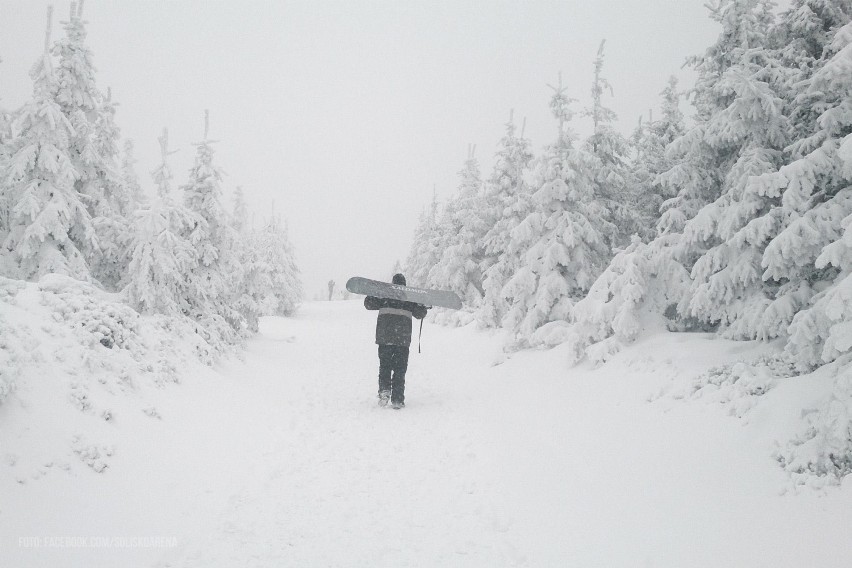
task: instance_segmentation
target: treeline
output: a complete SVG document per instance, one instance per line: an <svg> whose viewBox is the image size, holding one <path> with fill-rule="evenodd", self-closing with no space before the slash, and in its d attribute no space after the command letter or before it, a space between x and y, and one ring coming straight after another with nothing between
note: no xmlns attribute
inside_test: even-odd
<svg viewBox="0 0 852 568"><path fill-rule="evenodd" d="M236 189L232 211L226 211L222 201L222 175L214 161L214 142L208 138L209 119L205 110L204 140L196 145L195 161L184 184L174 188L166 129L160 138L162 163L152 174L158 195L150 199L135 174L132 141L122 143L111 93L98 89L80 6L72 3L70 18L63 23L64 37L51 44L51 13L49 9L44 52L32 69L33 98L16 111L0 111L0 275L13 279L36 280L46 273L58 273L94 283L109 291L121 292L128 303L142 313L191 318L197 331L217 349L236 342L247 332L256 329L260 315L291 313L302 296L300 277L285 225L274 215L257 228L251 223L241 189Z"/></svg>
<svg viewBox="0 0 852 568"><path fill-rule="evenodd" d="M722 32L705 53L687 60L698 76L688 95L695 117L686 122L679 106L682 97L673 78L662 92L661 114L640 124L628 140L612 127L616 116L604 103L611 90L605 76L603 43L595 61L590 106L578 112L561 82L554 87L550 106L556 121L556 139L538 156L510 118L498 147L494 169L484 180L472 150L461 171L458 192L445 204L434 203L421 217L407 264L411 284L452 289L463 297L468 310L454 320L510 330L519 346L570 344L574 359L604 360L654 321L678 330L705 329L736 340L783 338L787 355L803 373L833 361L843 365L852 359L852 7L850 0L795 0L790 8L777 15L770 0L719 0L709 7ZM581 141L569 127L575 117L591 121L594 134Z"/></svg>

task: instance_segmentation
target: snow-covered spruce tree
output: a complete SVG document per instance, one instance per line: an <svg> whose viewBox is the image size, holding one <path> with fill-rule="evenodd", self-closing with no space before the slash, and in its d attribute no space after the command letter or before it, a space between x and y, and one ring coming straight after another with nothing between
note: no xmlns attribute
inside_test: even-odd
<svg viewBox="0 0 852 568"><path fill-rule="evenodd" d="M248 226L248 213L242 189L239 185L234 192L233 205L230 222L236 237L234 245L241 269L241 275L235 301L235 305L245 319L249 330L256 333L259 329L259 317L276 313L278 301L274 294L272 278L273 266L268 262L269 252L265 247L276 246L283 247L283 243L265 242L263 233L258 233Z"/></svg>
<svg viewBox="0 0 852 568"><path fill-rule="evenodd" d="M272 268L267 262L268 251L263 250L263 235L253 232L240 233L238 253L241 267L240 287L237 292L235 303L236 307L245 319L248 330L254 333L259 332L259 318L264 315L275 314L279 301L274 294L272 276Z"/></svg>
<svg viewBox="0 0 852 568"><path fill-rule="evenodd" d="M789 130L785 102L778 95L778 78L783 76L773 51L766 46L771 16L770 5L764 0L735 0L719 3L713 13L724 27L719 40L698 66L712 69L717 75L707 96L715 97L716 110L703 124L703 142L716 156L717 172L721 174L718 197L701 208L694 217L685 222L678 258L691 270L692 285L679 304L679 314L707 323L719 324L726 335L736 338L774 337L779 326L766 321L766 312L778 287L761 279L762 250L778 231L779 218L775 211L777 197L767 193L760 185L749 182L754 177L772 171L780 165Z"/></svg>
<svg viewBox="0 0 852 568"><path fill-rule="evenodd" d="M452 290L460 296L470 312L479 306L482 296L480 266L483 255L480 247L487 227L482 217L484 200L479 165L475 157L475 146L471 145L463 168L459 173L460 183L457 194L448 202L441 216L441 231L445 241L441 244L442 256L430 271L429 278L430 283L440 288Z"/></svg>
<svg viewBox="0 0 852 568"><path fill-rule="evenodd" d="M852 2L823 3L801 1L784 14L776 32L776 42L780 47L780 57L788 72L788 90L793 98L790 116L796 141L786 149L786 163L776 172L766 174L755 180L755 185L768 194L782 199L774 212L781 228L778 234L766 247L762 257L763 279L777 284L778 289L764 319L774 324L773 336L783 334L799 309L807 307L812 297L836 277L837 269L823 263L818 268L815 263L824 248L843 234L842 219L850 213L849 179L838 151L850 129L850 121L845 118L844 109L851 103L848 95L849 83L840 77L849 64L842 53L845 45L842 29L850 20ZM804 346L809 353L799 362L805 368L818 363L821 341Z"/></svg>
<svg viewBox="0 0 852 568"><path fill-rule="evenodd" d="M583 297L611 258L611 244L617 230L607 219L609 214L596 195L595 167L600 163L585 147L574 148L574 135L567 126L573 112L561 82L554 90L551 107L558 121L558 138L532 165L528 182L534 190L532 211L512 232L512 239L507 254L521 255L521 265L504 287L503 294L509 301L509 309L502 324L514 332L519 344L535 345L547 342L548 329L536 334L543 325L554 322L564 325L570 318L574 303Z"/></svg>
<svg viewBox="0 0 852 568"><path fill-rule="evenodd" d="M687 221L695 217L701 208L722 196L726 176L739 155L736 140L726 140L724 134L725 121L719 113L727 109L737 94L731 87L737 73L728 74L725 86L721 84L727 70L737 62L746 62L751 56L748 49L762 45L766 38L768 0L717 0L711 8L711 16L722 24L722 30L716 42L702 55L690 57L687 62L699 73L691 94L695 113L692 126L680 137L675 139L666 149L666 156L674 165L658 177L659 183L674 196L663 203L661 217L657 227L659 234L682 233ZM696 258L684 259L686 266L691 267ZM738 109L732 108L726 119L735 119L734 112Z"/></svg>
<svg viewBox="0 0 852 568"><path fill-rule="evenodd" d="M779 169L777 174L762 177L763 184L782 190L783 210L793 219L765 250L764 259L769 277L782 277L781 271L802 278L807 290L802 303L807 307L795 315L790 329L789 350L803 370L836 360L852 350L852 301L850 272L852 268L852 231L852 117L848 110L852 105L852 26L848 23L836 33L829 48L830 58L809 80L807 98L819 100L817 106L822 109L813 134L794 145L795 160Z"/></svg>
<svg viewBox="0 0 852 568"><path fill-rule="evenodd" d="M777 278L778 271L787 269L791 285L796 277L802 280L800 304L806 306L793 317L786 349L803 373L826 363L834 363L836 380L831 395L818 412L808 415L808 429L779 455L779 460L798 482L811 482L814 474L833 483L852 473L852 184L852 79L852 24L848 23L850 10L843 14L847 22L836 34L825 51L827 60L808 81L807 91L800 96L820 111L813 133L794 144L795 160L781 168L777 174L763 178L766 185L781 189L783 206L792 221L766 249L764 259L768 275Z"/></svg>
<svg viewBox="0 0 852 568"><path fill-rule="evenodd" d="M274 213L257 234L258 249L263 253L260 259L265 265L268 270L271 283L271 295L276 300L272 304L264 304L264 313L268 314L289 316L295 312L303 297L303 288L300 271L297 264L294 247L289 239L288 228ZM266 305L272 305L271 311L266 311Z"/></svg>
<svg viewBox="0 0 852 568"><path fill-rule="evenodd" d="M678 81L675 76L671 76L666 87L660 94L662 98L661 110L662 112L662 118L657 121L651 121L650 128L656 139L660 140L663 147L664 148L678 137L682 136L685 131L685 127L684 116L680 109L680 104L681 94L678 88ZM665 155L661 152L658 157L655 153L655 158L665 162ZM661 172L664 168L659 168Z"/></svg>
<svg viewBox="0 0 852 568"><path fill-rule="evenodd" d="M4 109L0 103L0 171L4 171L10 155L12 136L11 130L12 118L12 114ZM0 178L0 244L7 237L11 219L11 209L13 205L11 201L11 191ZM0 63L2 63L2 58L0 58Z"/></svg>
<svg viewBox="0 0 852 568"><path fill-rule="evenodd" d="M98 204L93 212L93 220L102 246L100 251L92 260L92 274L109 289L123 286L132 251L131 246L134 212L138 206L133 201L123 170L119 170L117 165L120 130L115 121L116 104L112 99L112 92L108 87L106 97L102 99L96 122L93 126L94 147L99 165L95 170L95 178L82 185L101 199L89 202Z"/></svg>
<svg viewBox="0 0 852 568"><path fill-rule="evenodd" d="M592 106L584 111L585 115L591 117L593 122L593 133L585 142L589 152L598 162L594 168L596 188L595 193L610 213L618 232L615 244L625 245L630 242L631 235L639 233L647 237L647 227L643 227L637 214L643 199L635 186L628 184L628 170L626 159L629 153L629 143L612 125L617 119L616 113L603 104L603 97L607 90L612 94L612 87L603 74L604 53L605 39L600 45L594 63L594 78L591 91L592 97Z"/></svg>
<svg viewBox="0 0 852 568"><path fill-rule="evenodd" d="M49 8L45 52L30 72L34 82L33 99L25 105L17 119L14 128L18 134L10 146L10 156L0 176L6 197L12 204L10 226L1 251L3 274L7 276L29 279L38 278L47 273L65 274L83 280L89 279L89 272L83 251L98 249L98 242L90 217L74 185L77 175L69 155L69 146L75 132L56 100L58 84L48 49L52 12Z"/></svg>
<svg viewBox="0 0 852 568"><path fill-rule="evenodd" d="M193 252L192 267L188 275L187 297L190 316L204 327L208 335L205 339L213 341L223 340L228 343L236 342L244 322L242 316L233 303L233 291L237 289L241 272L234 249L235 236L221 202L222 190L222 172L213 164L214 142L209 139L209 113L205 110L205 129L203 141L196 144L196 156L186 184L182 188L185 206L193 216L193 224L183 236L189 241Z"/></svg>
<svg viewBox="0 0 852 568"><path fill-rule="evenodd" d="M508 280L518 269L521 259L517 254L508 254L512 232L528 214L532 204L530 191L524 180L524 173L533 157L529 149L529 141L524 138L524 127L518 135L511 111L509 120L506 124L506 133L500 141L493 170L485 185L484 213L482 217L487 230L480 246L484 255L480 265L480 271L483 276L483 299L476 316L478 324L483 327L499 327L508 308L502 289Z"/></svg>
<svg viewBox="0 0 852 568"><path fill-rule="evenodd" d="M84 198L101 244L101 248L84 251L91 266L92 275L109 289L117 289L126 273L129 258L128 247L131 235L128 220L132 207L117 164L119 131L114 122L115 105L99 91L96 84L92 53L86 44L85 22L82 18L83 3L72 3L70 17L64 22L65 36L54 45L53 52L59 59L57 74L57 100L74 130L70 145L69 154L76 173L75 188Z"/></svg>
<svg viewBox="0 0 852 568"><path fill-rule="evenodd" d="M852 473L852 187L843 190L847 215L842 222L843 236L825 247L816 261L816 268L837 275L829 282L829 287L812 298L810 307L797 313L790 328L790 337L787 349L802 370L832 362L836 364L834 390L816 415L809 417L809 427L801 438L797 440L780 459L787 469L796 474L828 476L836 481ZM852 134L847 134L841 153L841 159L848 179L852 178ZM841 76L835 76L842 81L848 81L852 52L848 50L844 57L847 61ZM844 41L852 41L852 24L840 30L847 36ZM852 44L846 44L852 51Z"/></svg>
<svg viewBox="0 0 852 568"><path fill-rule="evenodd" d="M249 224L249 220L248 209L245 201L244 194L241 186L237 186L234 191L232 212L231 217L231 223L234 230L241 234L250 229Z"/></svg>
<svg viewBox="0 0 852 568"><path fill-rule="evenodd" d="M433 187L433 194L429 212L422 211L418 221L409 255L406 261L405 273L409 286L432 287L432 283L429 278L430 271L438 263L442 252L440 248L442 241L438 219L439 219L437 193Z"/></svg>
<svg viewBox="0 0 852 568"><path fill-rule="evenodd" d="M168 128L164 128L162 134L158 139L161 150L161 164L150 173L157 188L158 197L163 198L170 196L172 193L172 187L173 173L169 164L168 157L178 151L176 150L168 150L169 144Z"/></svg>
<svg viewBox="0 0 852 568"><path fill-rule="evenodd" d="M852 1L798 0L784 13L775 38L781 60L788 72L787 86L793 101L790 117L795 142L787 149L789 156L779 171L761 176L756 184L768 194L781 196L779 219L782 229L763 252L764 279L778 282L773 321L783 325L791 320L786 351L802 373L831 362L836 379L833 390L817 412L807 414L805 431L778 454L778 459L797 482L818 486L824 483L837 483L852 472L852 285L852 145L852 120L850 116L852 84Z"/></svg>
<svg viewBox="0 0 852 568"><path fill-rule="evenodd" d="M148 206L149 202L148 198L139 182L135 167L136 162L134 142L129 139L124 141L124 150L121 163L122 181L130 201L131 210L134 211Z"/></svg>
<svg viewBox="0 0 852 568"><path fill-rule="evenodd" d="M135 211L134 235L131 245L132 253L128 281L125 292L132 307L141 313L148 314L158 313L168 315L178 315L189 309L184 297L187 286L187 275L192 266L193 254L188 242L181 236L181 232L191 225L194 219L185 208L175 204L171 198L156 198L149 207Z"/></svg>
<svg viewBox="0 0 852 568"><path fill-rule="evenodd" d="M289 226L285 223L281 229L281 239L283 243L282 249L285 253L281 267L279 279L284 284L279 299L278 312L282 315L289 316L293 314L302 300L304 293L300 270L298 266L295 248L289 237ZM273 271L273 285L276 286L276 271Z"/></svg>
<svg viewBox="0 0 852 568"><path fill-rule="evenodd" d="M647 244L638 241L635 235L631 246L618 252L584 298L575 305L573 326L555 331L548 338L550 345L568 341L573 363L586 357L596 363L605 361L624 346L636 340L641 330L671 325L665 315L673 315L673 308L685 294L691 281L689 273L672 257L682 236L678 233L668 233L657 237ZM647 227L654 227L659 216L658 210L667 189L659 180L659 174L674 166L665 155L665 148L684 133L683 115L680 111L676 79L672 77L662 95L662 118L640 126L639 134L634 137L636 153L630 175L630 183L638 185L634 193L643 197L636 210Z"/></svg>
<svg viewBox="0 0 852 568"><path fill-rule="evenodd" d="M124 170L118 166L119 152L120 129L115 121L115 115L118 104L112 100L112 90L108 87L106 97L102 98L96 121L93 125L93 147L102 165L94 171L98 179L87 187L102 190L98 193L103 199L99 201L95 212L103 217L111 215L119 222L124 218L130 216L136 208L133 202L133 197L123 177Z"/></svg>
<svg viewBox="0 0 852 568"><path fill-rule="evenodd" d="M163 135L159 138L162 158L161 165L151 174L158 187L159 196L147 208L136 210L128 280L124 290L129 303L140 313L150 314L181 315L189 312L187 276L194 267L195 258L190 245L184 236L197 220L183 205L176 203L170 189L171 172L168 163L168 132L164 129Z"/></svg>
<svg viewBox="0 0 852 568"><path fill-rule="evenodd" d="M677 88L677 80L673 75L662 93L662 118L654 121L652 115L647 122L641 120L632 137L631 143L634 153L629 169L628 181L629 195L636 201L634 210L638 218L639 228L636 232L642 236L643 240L649 240L657 234L655 228L660 218L660 210L664 201L674 196L669 188L662 185L659 180L659 175L671 168L674 164L666 158L666 148L676 139L683 135L685 130L684 118L679 106L680 94Z"/></svg>
<svg viewBox="0 0 852 568"><path fill-rule="evenodd" d="M394 263L393 267L391 271L391 278L389 278L389 282L394 274L402 273L404 269L402 264L400 260L398 258Z"/></svg>

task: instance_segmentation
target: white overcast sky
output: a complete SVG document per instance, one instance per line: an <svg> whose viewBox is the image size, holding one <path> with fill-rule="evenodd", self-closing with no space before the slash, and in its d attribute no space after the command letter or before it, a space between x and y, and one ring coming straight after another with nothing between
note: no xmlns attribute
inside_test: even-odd
<svg viewBox="0 0 852 568"><path fill-rule="evenodd" d="M553 139L556 126L548 110L549 88L561 70L570 95L579 100L578 109L588 104L593 60L600 40L607 39L605 72L616 95L605 102L619 114L621 131L629 134L641 114L658 107L659 93L672 73L681 78L684 89L692 83L692 73L681 68L686 56L703 52L719 32L700 0L424 1L214 1L87 0L84 15L100 88L112 87L123 135L136 141L140 181L153 193L149 172L158 164L158 136L164 125L170 129L176 184L183 184L195 150L190 144L202 138L202 109L211 110L211 138L218 139L218 162L225 172L226 207L233 187L241 184L258 219L274 208L288 220L309 299L333 277L341 286L351 274L388 279L395 260L406 258L420 210L430 202L433 184L442 198L453 194L469 143L475 143L484 178L488 173L510 108L519 120L527 116L527 134L537 151ZM46 2L35 0L0 0L0 105L14 109L32 94L28 71L42 49ZM55 4L54 40L63 32L57 21L67 17L70 2ZM588 132L587 120L578 117L574 130Z"/></svg>

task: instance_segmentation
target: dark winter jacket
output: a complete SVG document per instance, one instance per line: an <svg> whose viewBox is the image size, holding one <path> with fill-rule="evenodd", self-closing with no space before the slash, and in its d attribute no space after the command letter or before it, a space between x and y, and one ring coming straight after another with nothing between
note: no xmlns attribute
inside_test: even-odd
<svg viewBox="0 0 852 568"><path fill-rule="evenodd" d="M364 302L365 308L369 310L379 310L376 331L376 343L380 345L394 345L407 347L411 344L412 326L412 317L419 319L424 318L427 312L426 307L417 303L388 299L383 299L367 296Z"/></svg>

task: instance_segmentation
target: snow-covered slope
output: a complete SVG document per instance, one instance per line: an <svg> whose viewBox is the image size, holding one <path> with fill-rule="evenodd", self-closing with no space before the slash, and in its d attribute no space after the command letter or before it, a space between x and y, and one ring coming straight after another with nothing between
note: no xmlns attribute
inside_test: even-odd
<svg viewBox="0 0 852 568"><path fill-rule="evenodd" d="M772 346L721 340L702 334L661 334L641 339L600 368L568 368L565 348L503 354L501 336L464 328L443 328L425 324L422 355L412 351L404 410L379 409L375 403L377 359L373 338L375 317L356 301L306 304L295 318L262 320L260 336L249 342L244 360L188 369L179 385L139 381L125 391L100 382L89 386L89 396L113 413L110 421L76 408L50 387L71 380L64 375L18 378L18 387L0 407L0 566L278 567L283 566L644 566L665 567L842 566L852 552L852 483L816 491L796 488L772 456L774 442L788 440L799 425L802 405L825 389L819 378L778 384L740 418L729 416L732 405L720 405L724 388L679 400L692 390L694 377L711 367L758 355ZM111 447L107 468L99 473L81 461L67 440L80 433L90 445Z"/></svg>

